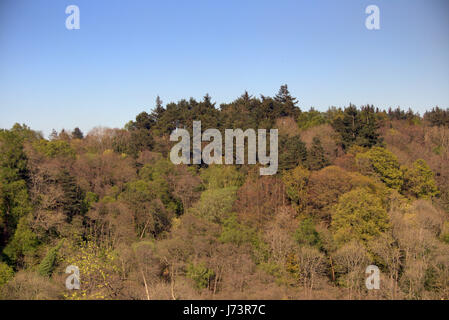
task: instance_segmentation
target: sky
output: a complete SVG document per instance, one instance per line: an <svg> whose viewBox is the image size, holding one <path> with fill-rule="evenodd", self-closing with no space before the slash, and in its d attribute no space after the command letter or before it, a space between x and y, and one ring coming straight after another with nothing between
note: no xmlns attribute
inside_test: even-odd
<svg viewBox="0 0 449 320"><path fill-rule="evenodd" d="M0 0L0 128L9 128L16 122L25 124L48 135L53 130L80 128L86 133L95 126L122 127L142 111L152 111L157 94L166 103L192 98L200 100L207 92L217 104L233 101L246 90L253 95L274 96L282 84L287 84L291 93L298 98L300 108L306 110L312 107L324 111L330 106L345 107L351 102L359 106L368 103L380 108L401 106L421 113L435 106L449 109L449 0L313 0L187 0L107 0ZM380 9L380 30L367 30L365 7L374 4ZM80 12L80 30L66 29L66 8L70 5L78 5Z"/></svg>

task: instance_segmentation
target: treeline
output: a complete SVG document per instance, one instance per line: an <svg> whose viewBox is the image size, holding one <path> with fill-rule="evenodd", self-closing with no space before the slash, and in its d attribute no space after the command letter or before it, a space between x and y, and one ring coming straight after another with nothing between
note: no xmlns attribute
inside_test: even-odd
<svg viewBox="0 0 449 320"><path fill-rule="evenodd" d="M72 131L53 132L48 140L23 124L0 132L0 297L4 299L171 299L234 298L309 299L318 298L341 299L449 299L449 130L447 123L435 120L448 112L437 108L421 117L411 111L394 110L380 111L372 106L332 108L325 112L300 110L297 101L283 85L276 96L256 98L245 93L233 102L216 106L207 94L202 101L190 99L164 105L160 98L151 112L142 112L121 129L96 128L84 135L77 127ZM273 176L260 176L255 165L173 165L167 158L172 145L168 136L176 127L191 130L193 120L201 120L203 129L252 128L279 128L279 172ZM365 267L376 264L381 269L381 290L374 292L365 288ZM70 291L65 288L65 267L75 265L80 269L81 289Z"/></svg>

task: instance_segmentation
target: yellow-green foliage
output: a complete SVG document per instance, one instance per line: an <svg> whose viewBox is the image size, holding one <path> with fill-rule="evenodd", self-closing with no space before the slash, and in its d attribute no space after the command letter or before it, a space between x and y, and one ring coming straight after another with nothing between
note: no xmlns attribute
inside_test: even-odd
<svg viewBox="0 0 449 320"><path fill-rule="evenodd" d="M243 175L239 173L235 166L224 165L220 165L212 164L207 169L202 169L200 175L207 189L212 189L232 187L236 187L241 186L244 180Z"/></svg>
<svg viewBox="0 0 449 320"><path fill-rule="evenodd" d="M196 288L199 289L203 289L209 287L210 283L213 279L215 275L214 271L206 267L204 263L194 264L192 263L187 266L187 277L191 278L194 282Z"/></svg>
<svg viewBox="0 0 449 320"><path fill-rule="evenodd" d="M355 240L366 242L381 234L389 228L389 219L386 211L382 204L381 199L364 188L357 188L341 196L334 210L332 217L332 228L334 232L334 238L339 244Z"/></svg>
<svg viewBox="0 0 449 320"><path fill-rule="evenodd" d="M10 261L17 263L18 262L23 262L24 258L33 256L36 251L37 247L39 243L36 235L30 228L28 224L28 220L26 217L22 217L19 221L17 228L12 239L8 244L3 251Z"/></svg>
<svg viewBox="0 0 449 320"><path fill-rule="evenodd" d="M376 176L389 187L397 190L401 190L403 183L403 173L400 167L397 157L392 153L384 148L378 147L372 147L369 151L362 153L356 154L356 162L361 173L365 175L374 175Z"/></svg>
<svg viewBox="0 0 449 320"><path fill-rule="evenodd" d="M297 211L301 211L306 206L307 196L307 186L310 174L309 170L306 169L301 166L299 166L292 170L284 172L282 179L286 187L286 193L292 202L295 207Z"/></svg>
<svg viewBox="0 0 449 320"><path fill-rule="evenodd" d="M57 156L66 157L70 157L74 158L76 154L75 151L71 147L69 143L63 140L56 140L48 141L43 139L35 142L34 145L35 149L42 153L46 156L50 158L59 157Z"/></svg>
<svg viewBox="0 0 449 320"><path fill-rule="evenodd" d="M66 299L80 300L89 299L108 299L112 298L115 286L115 282L119 277L120 270L116 263L117 259L116 255L111 249L99 246L91 241L83 242L77 244L73 243L70 244L64 260L64 265L73 265L79 267L80 277L80 290L75 290L65 295Z"/></svg>
<svg viewBox="0 0 449 320"><path fill-rule="evenodd" d="M312 108L307 112L303 112L299 115L297 123L300 129L305 129L323 124L327 122L327 121L324 114Z"/></svg>
<svg viewBox="0 0 449 320"><path fill-rule="evenodd" d="M405 191L418 198L422 198L427 199L435 196L439 194L439 192L434 178L434 174L425 161L421 159L414 162L411 168L404 168L404 187Z"/></svg>
<svg viewBox="0 0 449 320"><path fill-rule="evenodd" d="M223 229L221 234L219 240L225 243L233 243L238 246L244 243L248 243L255 239L256 233L255 235L255 230L248 227L240 223L237 219L236 214L232 214L229 218L225 219L223 223Z"/></svg>
<svg viewBox="0 0 449 320"><path fill-rule="evenodd" d="M55 267L58 252L61 247L63 243L63 240L61 240L58 245L50 249L44 258L39 265L38 269L38 273L42 276L51 276Z"/></svg>
<svg viewBox="0 0 449 320"><path fill-rule="evenodd" d="M0 287L6 283L13 278L14 274L14 273L13 269L3 262L0 262Z"/></svg>
<svg viewBox="0 0 449 320"><path fill-rule="evenodd" d="M228 188L214 189L204 191L201 195L201 197L197 204L192 208L192 212L196 215L212 222L221 223L228 217L231 212L233 204L236 198L237 187L229 187Z"/></svg>

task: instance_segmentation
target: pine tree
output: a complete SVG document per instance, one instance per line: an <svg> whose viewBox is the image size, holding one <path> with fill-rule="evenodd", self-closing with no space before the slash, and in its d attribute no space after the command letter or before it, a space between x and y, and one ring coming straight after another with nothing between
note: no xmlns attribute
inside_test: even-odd
<svg viewBox="0 0 449 320"><path fill-rule="evenodd" d="M278 114L276 114L277 118L279 116L283 117L286 116L291 116L295 118L296 119L299 115L301 111L297 106L296 106L298 102L296 98L291 95L288 89L288 87L286 84L281 86L279 90L277 95L274 97L274 101L275 101L281 105Z"/></svg>
<svg viewBox="0 0 449 320"><path fill-rule="evenodd" d="M163 106L163 102L159 96L159 94L156 98L156 106L154 110L152 112L150 116L151 116L151 118L155 123L161 119L165 111L164 107Z"/></svg>
<svg viewBox="0 0 449 320"><path fill-rule="evenodd" d="M310 170L319 170L329 165L330 163L326 156L324 149L321 144L321 139L320 141L319 137L315 136L312 141L312 145L308 153L308 165Z"/></svg>
<svg viewBox="0 0 449 320"><path fill-rule="evenodd" d="M287 84L285 84L281 86L277 94L274 99L278 102L286 104L292 106L296 106L297 102L297 99L291 96L290 92L289 92Z"/></svg>
<svg viewBox="0 0 449 320"><path fill-rule="evenodd" d="M283 170L288 170L296 167L301 164L303 165L307 163L307 149L305 143L301 139L299 135L295 135L297 136L289 137L281 136L280 139L279 164L279 168Z"/></svg>
<svg viewBox="0 0 449 320"><path fill-rule="evenodd" d="M135 120L133 128L137 130L141 129L150 130L154 122L151 116L146 112L142 112L136 116L136 120Z"/></svg>
<svg viewBox="0 0 449 320"><path fill-rule="evenodd" d="M64 240L61 240L56 247L50 249L42 261L39 265L38 269L38 273L42 276L50 277L55 267L56 262L57 254L62 245Z"/></svg>
<svg viewBox="0 0 449 320"><path fill-rule="evenodd" d="M83 139L84 137L84 136L81 130L77 127L73 130L72 134L71 134L73 139Z"/></svg>
<svg viewBox="0 0 449 320"><path fill-rule="evenodd" d="M70 222L73 216L80 214L84 212L84 196L83 192L79 186L77 185L76 180L68 171L64 170L58 176L58 183L61 185L63 193L62 202L63 211L66 216L68 221Z"/></svg>
<svg viewBox="0 0 449 320"><path fill-rule="evenodd" d="M370 147L381 144L382 141L378 134L379 123L374 112L374 106L363 106L360 112L355 105L350 104L345 110L342 117L337 117L331 124L335 131L339 132L340 138L340 144L344 150L348 150L353 145L357 145L365 147Z"/></svg>

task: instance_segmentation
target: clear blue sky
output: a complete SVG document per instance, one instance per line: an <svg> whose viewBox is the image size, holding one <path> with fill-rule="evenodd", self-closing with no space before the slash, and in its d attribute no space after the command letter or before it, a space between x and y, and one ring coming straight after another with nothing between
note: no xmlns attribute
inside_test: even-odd
<svg viewBox="0 0 449 320"><path fill-rule="evenodd" d="M325 111L330 105L345 106L351 102L357 105L369 103L382 108L399 106L421 112L436 105L445 108L449 107L449 0L374 0L316 1L213 0L144 1L138 0L0 0L0 128L10 128L15 122L24 123L47 134L53 129L72 129L77 125L85 132L96 126L121 127L143 110L149 111L154 105L155 97L159 94L165 103L191 97L199 99L208 92L217 103L230 102L247 90L254 95L274 95L281 84L287 83L291 92L297 97L303 110L312 106ZM365 9L370 3L380 7L381 30L371 31L365 28ZM65 8L71 4L80 6L81 30L67 30Z"/></svg>

